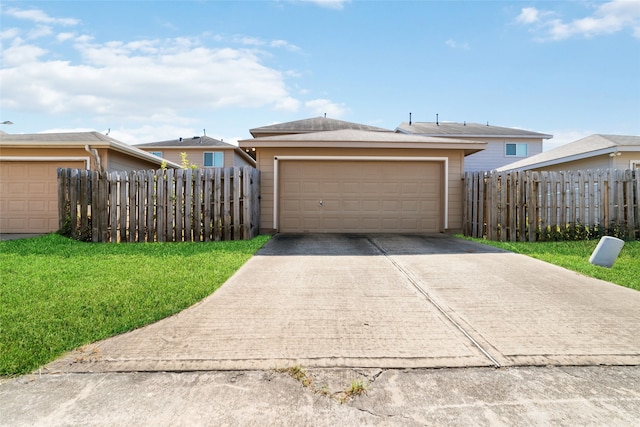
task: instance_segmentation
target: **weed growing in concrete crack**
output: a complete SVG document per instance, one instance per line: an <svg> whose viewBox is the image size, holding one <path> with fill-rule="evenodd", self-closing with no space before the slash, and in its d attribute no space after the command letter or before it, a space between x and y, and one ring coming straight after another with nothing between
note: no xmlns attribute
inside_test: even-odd
<svg viewBox="0 0 640 427"><path fill-rule="evenodd" d="M295 365L287 368L274 368L275 371L279 373L284 373L301 383L302 386L309 389L314 394L325 396L343 403L351 400L355 397L366 393L367 387L371 382L366 383L362 380L353 380L350 386L343 390L332 394L327 384L324 384L320 387L316 387L313 383L313 378L299 365Z"/></svg>
<svg viewBox="0 0 640 427"><path fill-rule="evenodd" d="M346 389L344 393L346 398L357 396L362 394L366 392L366 386L364 382L360 380L353 380L349 388Z"/></svg>
<svg viewBox="0 0 640 427"><path fill-rule="evenodd" d="M295 365L292 367L280 369L276 369L276 371L289 374L293 378L301 383L305 387L310 387L313 380L309 377L304 369L298 365Z"/></svg>

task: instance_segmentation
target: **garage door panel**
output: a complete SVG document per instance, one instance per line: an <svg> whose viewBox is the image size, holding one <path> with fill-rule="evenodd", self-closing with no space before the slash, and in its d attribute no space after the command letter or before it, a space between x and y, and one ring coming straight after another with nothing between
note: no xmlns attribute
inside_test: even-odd
<svg viewBox="0 0 640 427"><path fill-rule="evenodd" d="M366 183L361 183L360 188L360 194L365 195L375 195L379 194L380 190L380 184L382 183L374 182L364 182Z"/></svg>
<svg viewBox="0 0 640 427"><path fill-rule="evenodd" d="M0 231L4 233L40 233L56 231L58 227L57 168L84 168L86 164L82 161L1 161L0 166Z"/></svg>
<svg viewBox="0 0 640 427"><path fill-rule="evenodd" d="M362 211L365 212L378 212L380 209L380 204L381 204L379 200L363 200L362 203Z"/></svg>
<svg viewBox="0 0 640 427"><path fill-rule="evenodd" d="M320 187L322 193L328 195L335 194L339 194L341 189L340 182L336 181L331 181L333 182L323 182Z"/></svg>
<svg viewBox="0 0 640 427"><path fill-rule="evenodd" d="M344 211L353 212L361 212L362 210L362 204L360 200L346 200L345 202L344 200L342 207Z"/></svg>
<svg viewBox="0 0 640 427"><path fill-rule="evenodd" d="M321 190L320 183L316 182L303 181L299 187L300 187L303 194L310 194L319 193Z"/></svg>
<svg viewBox="0 0 640 427"><path fill-rule="evenodd" d="M285 194L290 193L300 193L300 187L301 183L297 181L288 181L283 184L283 190Z"/></svg>
<svg viewBox="0 0 640 427"><path fill-rule="evenodd" d="M340 212L343 210L341 205L340 200L323 200L323 204L321 208L318 203L318 210L321 212Z"/></svg>
<svg viewBox="0 0 640 427"><path fill-rule="evenodd" d="M407 201L405 200L400 202L401 206L402 213L409 212L413 213L418 212L419 208L419 202L415 200Z"/></svg>
<svg viewBox="0 0 640 427"><path fill-rule="evenodd" d="M342 190L343 194L348 195L352 195L356 197L359 196L364 188L360 188L363 187L359 183L353 182L342 183ZM339 190L336 188L335 193Z"/></svg>
<svg viewBox="0 0 640 427"><path fill-rule="evenodd" d="M440 231L441 217L441 179L443 168L440 162L352 161L284 161L280 163L281 169L279 186L281 190L279 209L279 230L285 232L431 232ZM295 199L304 201L297 205L289 201Z"/></svg>

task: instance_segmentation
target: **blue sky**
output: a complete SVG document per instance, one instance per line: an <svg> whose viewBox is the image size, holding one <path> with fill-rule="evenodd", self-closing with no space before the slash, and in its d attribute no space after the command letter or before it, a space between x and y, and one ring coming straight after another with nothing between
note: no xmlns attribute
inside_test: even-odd
<svg viewBox="0 0 640 427"><path fill-rule="evenodd" d="M590 1L299 1L19 1L3 0L0 10L1 69L0 74L0 121L9 120L15 124L1 126L8 133L96 130L132 144L205 134L228 141L249 138L249 128L324 115L333 118L394 129L412 113L413 121L445 121L486 123L553 134L545 149L595 133L640 135L640 0Z"/></svg>

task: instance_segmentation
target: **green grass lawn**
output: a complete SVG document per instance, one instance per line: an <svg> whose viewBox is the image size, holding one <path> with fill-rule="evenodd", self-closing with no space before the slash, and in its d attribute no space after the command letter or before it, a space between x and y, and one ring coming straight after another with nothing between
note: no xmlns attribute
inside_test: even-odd
<svg viewBox="0 0 640 427"><path fill-rule="evenodd" d="M137 328L176 313L211 294L223 283L267 241L268 236L260 236L250 241L208 242L204 243L151 243L98 244L77 242L55 234L34 238L0 242L0 375L5 376L27 373L76 347Z"/></svg>
<svg viewBox="0 0 640 427"><path fill-rule="evenodd" d="M497 242L480 239L467 238L474 241L533 257L580 273L588 276L604 280L640 291L640 241L627 241L614 265L610 268L595 266L589 263L589 259L599 240L579 241L544 242Z"/></svg>

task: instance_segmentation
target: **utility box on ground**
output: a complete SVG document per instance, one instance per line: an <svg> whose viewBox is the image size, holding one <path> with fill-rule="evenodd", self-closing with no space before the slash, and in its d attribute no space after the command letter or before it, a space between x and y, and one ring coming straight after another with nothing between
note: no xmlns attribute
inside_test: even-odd
<svg viewBox="0 0 640 427"><path fill-rule="evenodd" d="M602 237L592 254L589 260L590 263L596 265L611 268L615 262L624 244L624 241L614 237L606 236Z"/></svg>

